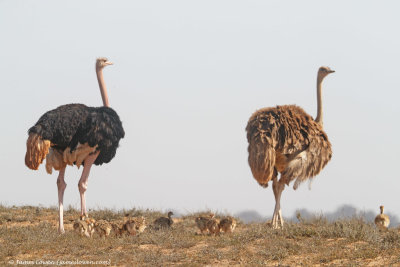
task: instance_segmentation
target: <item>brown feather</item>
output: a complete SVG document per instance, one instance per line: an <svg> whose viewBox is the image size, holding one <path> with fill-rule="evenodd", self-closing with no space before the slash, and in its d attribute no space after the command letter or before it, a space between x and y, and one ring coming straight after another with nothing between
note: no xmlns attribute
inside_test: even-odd
<svg viewBox="0 0 400 267"><path fill-rule="evenodd" d="M312 117L305 112L302 108L294 105L286 105L269 108L264 108L257 111L250 117L248 124L246 128L249 145L248 149L249 153L249 163L254 177L261 186L267 186L268 182L277 176L277 172L281 173L287 184L292 180L296 179L294 187L296 189L300 183L318 174L332 157L331 145L326 134L319 123L315 122Z"/></svg>
<svg viewBox="0 0 400 267"><path fill-rule="evenodd" d="M48 140L43 140L40 135L39 135L35 133L30 133L26 144L27 145L27 149L25 157L25 165L31 169L36 170L40 167L39 166L43 161L45 159L47 154L49 153L49 149L52 143Z"/></svg>

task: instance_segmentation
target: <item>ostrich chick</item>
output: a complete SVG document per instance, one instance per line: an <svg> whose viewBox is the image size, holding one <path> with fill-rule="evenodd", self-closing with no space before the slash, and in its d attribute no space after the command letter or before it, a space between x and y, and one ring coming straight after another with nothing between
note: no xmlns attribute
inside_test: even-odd
<svg viewBox="0 0 400 267"><path fill-rule="evenodd" d="M387 230L388 227L390 223L390 220L388 215L384 214L384 205L380 206L380 214L378 214L375 218L375 223L377 227L381 230Z"/></svg>
<svg viewBox="0 0 400 267"><path fill-rule="evenodd" d="M85 235L87 237L92 237L93 234L95 230L94 231L95 223L96 221L92 218L88 218L84 216L80 216L80 219L76 220L74 224L73 225L74 230L78 232L81 236Z"/></svg>
<svg viewBox="0 0 400 267"><path fill-rule="evenodd" d="M96 232L101 236L99 237L106 237L110 235L112 228L112 226L108 221L104 220L99 220L94 224L94 228Z"/></svg>
<svg viewBox="0 0 400 267"><path fill-rule="evenodd" d="M236 221L233 217L229 216L227 217L222 219L219 225L220 230L226 233L231 233L235 230L236 226Z"/></svg>
<svg viewBox="0 0 400 267"><path fill-rule="evenodd" d="M158 230L162 228L170 228L173 223L171 216L174 215L172 211L169 211L167 217L161 217L155 220L154 222L154 226L156 230Z"/></svg>
<svg viewBox="0 0 400 267"><path fill-rule="evenodd" d="M116 237L120 237L122 236L124 231L123 226L123 225L113 222L114 223L111 223L112 230L114 233Z"/></svg>
<svg viewBox="0 0 400 267"><path fill-rule="evenodd" d="M136 228L139 234L140 233L144 232L144 231L147 227L146 221L144 217L142 216L138 217L135 217L134 219L136 222Z"/></svg>
<svg viewBox="0 0 400 267"><path fill-rule="evenodd" d="M208 222L207 223L207 227L210 234L211 235L219 235L220 231L219 224L219 220L215 218L210 218Z"/></svg>
<svg viewBox="0 0 400 267"><path fill-rule="evenodd" d="M145 219L143 216L139 216L141 217L135 217L127 220L124 224L122 228L122 230L130 235L135 235L139 233L142 233L146 228L147 227Z"/></svg>
<svg viewBox="0 0 400 267"><path fill-rule="evenodd" d="M207 217L200 216L195 218L195 220L196 224L200 231L200 234L205 234L203 233L208 232L208 227L207 225L210 220L210 219L214 218L214 214L212 213Z"/></svg>

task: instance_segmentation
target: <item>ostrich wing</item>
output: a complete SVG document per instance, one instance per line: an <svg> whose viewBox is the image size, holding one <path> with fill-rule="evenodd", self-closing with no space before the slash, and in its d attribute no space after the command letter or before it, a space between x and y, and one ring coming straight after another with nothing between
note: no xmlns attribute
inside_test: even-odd
<svg viewBox="0 0 400 267"><path fill-rule="evenodd" d="M71 147L71 150L75 149L77 143L72 148L70 142L74 137L81 126L84 121L85 123L88 113L88 107L82 104L66 104L47 112L41 116L41 117L35 125L29 129L28 134L35 133L40 135L43 140L49 140L52 144L52 146L55 146L63 150L67 147Z"/></svg>
<svg viewBox="0 0 400 267"><path fill-rule="evenodd" d="M120 139L124 137L125 133L118 115L112 108L106 107L98 107L94 108L91 108L85 124L84 125L77 135L77 140L82 144L88 142L90 147L98 146L97 149L100 153L95 162L95 165L99 165L110 162L115 155L118 147Z"/></svg>

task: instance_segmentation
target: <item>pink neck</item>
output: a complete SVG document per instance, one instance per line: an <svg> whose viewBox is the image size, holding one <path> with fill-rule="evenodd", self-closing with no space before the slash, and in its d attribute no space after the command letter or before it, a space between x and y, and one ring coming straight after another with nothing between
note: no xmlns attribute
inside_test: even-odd
<svg viewBox="0 0 400 267"><path fill-rule="evenodd" d="M109 104L107 92L103 77L102 68L96 66L96 73L100 89L103 102L103 104L105 107L109 107Z"/></svg>
<svg viewBox="0 0 400 267"><path fill-rule="evenodd" d="M323 77L318 76L317 79L317 116L315 120L318 123L322 126L323 126L323 116L322 99L322 83Z"/></svg>

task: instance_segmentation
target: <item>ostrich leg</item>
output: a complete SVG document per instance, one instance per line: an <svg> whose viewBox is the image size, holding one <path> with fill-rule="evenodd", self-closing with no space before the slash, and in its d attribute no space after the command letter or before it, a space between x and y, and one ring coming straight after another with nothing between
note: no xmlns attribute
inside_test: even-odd
<svg viewBox="0 0 400 267"><path fill-rule="evenodd" d="M278 181L276 177L273 180L273 190L276 202L273 216L272 221L272 226L274 229L283 228L283 223L284 223L281 212L280 205L280 201L281 195L284 189L285 185L282 178ZM279 224L278 220L279 222L280 220L280 226Z"/></svg>
<svg viewBox="0 0 400 267"><path fill-rule="evenodd" d="M63 198L65 189L67 185L64 180L64 178L66 166L64 166L64 167L60 169L57 181L58 193L58 197L59 203L58 201L59 207L59 231L60 233L64 233L65 232L63 222Z"/></svg>
<svg viewBox="0 0 400 267"><path fill-rule="evenodd" d="M81 201L81 215L83 216L87 216L86 207L85 197L85 193L87 189L88 179L91 167L99 154L99 152L95 152L97 153L88 156L84 161L84 167L81 178L80 179L78 185Z"/></svg>

